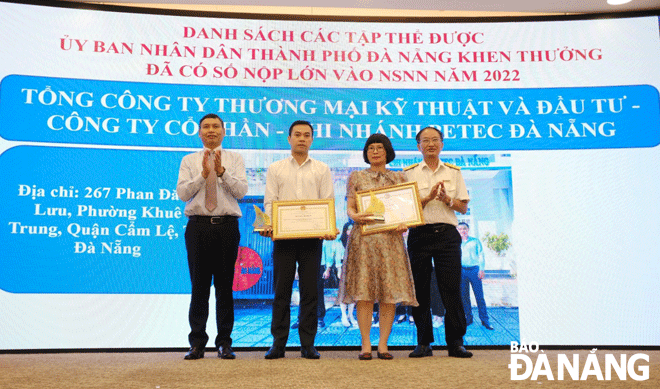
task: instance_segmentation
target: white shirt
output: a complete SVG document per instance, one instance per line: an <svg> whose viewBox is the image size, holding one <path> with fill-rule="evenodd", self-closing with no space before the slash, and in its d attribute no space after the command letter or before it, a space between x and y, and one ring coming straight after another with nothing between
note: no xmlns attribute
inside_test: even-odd
<svg viewBox="0 0 660 389"><path fill-rule="evenodd" d="M187 216L195 215L206 216L234 216L241 217L242 213L236 199L242 198L247 194L248 186L244 160L240 154L217 147L215 150L220 150L222 166L226 169L223 176L217 178L217 206L211 213L205 208L205 180L202 175L202 168L203 158L206 148L194 153L186 155L182 160L179 171L177 186L177 196L187 203L183 212Z"/></svg>
<svg viewBox="0 0 660 389"><path fill-rule="evenodd" d="M272 201L311 200L334 198L334 186L331 172L327 164L308 157L300 166L292 156L287 158L273 163L268 167L266 181L266 189L264 199L264 203L265 213L272 217Z"/></svg>
<svg viewBox="0 0 660 389"><path fill-rule="evenodd" d="M408 181L416 181L418 186L419 193L421 198L428 196L433 186L438 182L443 181L446 193L455 201L470 199L460 169L456 168L450 167L441 162L434 172L423 160L416 166L405 171ZM458 222L455 212L442 202L436 199L427 203L423 210L425 224L446 223L456 226Z"/></svg>

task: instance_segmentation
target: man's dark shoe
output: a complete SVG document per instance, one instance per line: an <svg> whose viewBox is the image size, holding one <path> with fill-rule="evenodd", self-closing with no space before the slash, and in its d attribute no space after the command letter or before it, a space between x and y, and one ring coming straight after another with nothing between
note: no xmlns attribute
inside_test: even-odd
<svg viewBox="0 0 660 389"><path fill-rule="evenodd" d="M449 350L448 354L450 357L463 358L471 358L473 355L473 353L468 351L462 346L457 346Z"/></svg>
<svg viewBox="0 0 660 389"><path fill-rule="evenodd" d="M409 355L410 358L419 358L424 357L431 356L433 355L432 350L432 346L428 345L418 345Z"/></svg>
<svg viewBox="0 0 660 389"><path fill-rule="evenodd" d="M220 346L218 350L218 357L222 359L235 359L236 355L235 354L230 346Z"/></svg>
<svg viewBox="0 0 660 389"><path fill-rule="evenodd" d="M314 346L309 346L307 347L301 347L301 357L307 359L320 359L320 355Z"/></svg>
<svg viewBox="0 0 660 389"><path fill-rule="evenodd" d="M299 328L299 321L295 321L297 322L294 322L291 326L292 329L296 329Z"/></svg>
<svg viewBox="0 0 660 389"><path fill-rule="evenodd" d="M489 323L487 322L483 323L482 321L482 325L487 329L490 330L494 330L494 327Z"/></svg>
<svg viewBox="0 0 660 389"><path fill-rule="evenodd" d="M283 348L278 348L273 346L267 351L265 355L265 359L275 359L284 358L285 356L285 352Z"/></svg>
<svg viewBox="0 0 660 389"><path fill-rule="evenodd" d="M204 358L204 347L191 347L187 354L184 357L185 360L195 360Z"/></svg>

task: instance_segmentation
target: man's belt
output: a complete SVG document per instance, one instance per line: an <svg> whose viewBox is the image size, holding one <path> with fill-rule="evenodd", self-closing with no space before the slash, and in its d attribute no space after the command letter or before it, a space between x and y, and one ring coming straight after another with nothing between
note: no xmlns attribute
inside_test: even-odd
<svg viewBox="0 0 660 389"><path fill-rule="evenodd" d="M410 229L413 230L417 230L421 231L429 229L429 230L433 230L449 228L457 228L454 225L446 223L434 223L432 224L424 224Z"/></svg>
<svg viewBox="0 0 660 389"><path fill-rule="evenodd" d="M207 216L193 215L189 216L189 220L194 222L212 224L221 224L237 220L239 216L233 216L229 215L223 216Z"/></svg>

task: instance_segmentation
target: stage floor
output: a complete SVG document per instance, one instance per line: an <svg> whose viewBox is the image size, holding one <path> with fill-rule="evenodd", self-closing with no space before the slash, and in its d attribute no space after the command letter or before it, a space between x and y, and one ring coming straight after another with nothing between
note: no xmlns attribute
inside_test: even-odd
<svg viewBox="0 0 660 389"><path fill-rule="evenodd" d="M468 360L448 357L446 350L436 349L432 358L408 358L410 350L390 350L395 360L387 361L380 360L358 361L358 350L321 350L321 359L312 361L301 358L299 350L287 349L286 358L275 360L264 360L264 351L237 351L237 360L220 360L214 350L208 349L204 359L193 361L184 361L184 351L156 352L110 352L100 353L80 352L56 353L0 354L0 388L17 389L50 388L146 389L237 388L273 389L312 388L345 389L362 388L560 388L587 389L604 387L609 388L660 388L660 350L546 350L543 354L550 361L548 369L538 369L538 376L512 381L511 363L512 355L508 349L472 349L474 356ZM606 360L611 353L617 360L625 353L629 358L641 352L647 359L634 361L637 376L632 376L630 368L620 374L613 372L609 378L598 377L593 368L600 374L606 371ZM574 378L563 368L564 377L560 379L557 362L560 354L579 359L579 371ZM598 361L595 368L586 359L595 356ZM649 371L639 381L643 369ZM534 361L539 357L532 355ZM589 374L583 378L584 371Z"/></svg>
<svg viewBox="0 0 660 389"><path fill-rule="evenodd" d="M478 318L477 308L473 306L474 323L468 326L464 341L465 345L480 346L508 346L513 341L519 342L520 338L518 314L518 308L489 307L488 312L493 330L489 330L482 326ZM235 325L232 335L234 347L269 347L273 344L270 332L271 314L271 305L264 304L260 306L251 305L246 307L237 304L235 311ZM357 326L346 327L342 325L340 307L328 304L326 309L325 326L319 327L315 342L315 346L360 346L360 334ZM389 340L389 346L416 346L416 332L414 323L406 321L394 325ZM446 345L444 329L444 325L434 328L435 345ZM297 330L291 329L287 346L300 346ZM371 336L373 344L377 344L379 333L377 326L372 326ZM295 322L298 312L298 307L291 307L291 323ZM207 329L212 330L212 322Z"/></svg>

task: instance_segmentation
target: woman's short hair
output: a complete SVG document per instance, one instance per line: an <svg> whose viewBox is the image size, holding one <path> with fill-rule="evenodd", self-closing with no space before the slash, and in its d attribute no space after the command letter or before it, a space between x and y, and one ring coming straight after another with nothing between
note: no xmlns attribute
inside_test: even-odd
<svg viewBox="0 0 660 389"><path fill-rule="evenodd" d="M395 152L389 138L385 135L379 133L375 133L370 136L367 140L364 147L363 152L363 156L365 163L370 164L368 159L367 152L369 146L374 143L378 143L382 144L386 151L386 163L388 164L395 159Z"/></svg>

